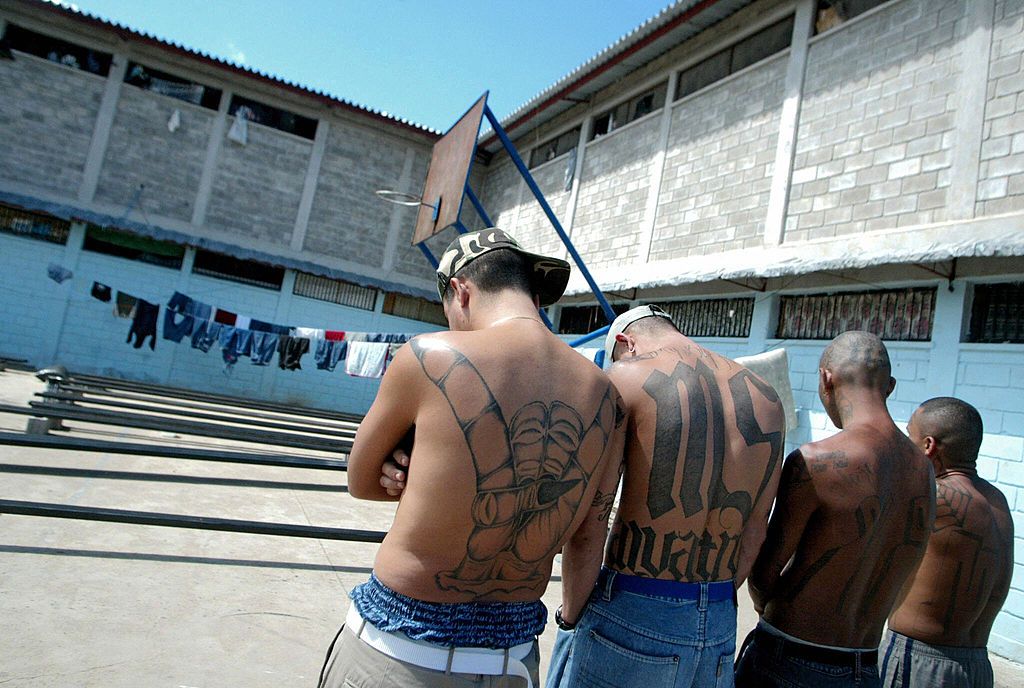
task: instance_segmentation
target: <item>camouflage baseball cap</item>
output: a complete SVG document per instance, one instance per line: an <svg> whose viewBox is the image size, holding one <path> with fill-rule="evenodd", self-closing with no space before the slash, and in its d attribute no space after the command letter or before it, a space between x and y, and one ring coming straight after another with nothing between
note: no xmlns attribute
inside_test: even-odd
<svg viewBox="0 0 1024 688"><path fill-rule="evenodd" d="M565 260L531 253L523 250L515 239L500 229L492 227L460 235L451 242L441 257L437 271L437 284L439 296L443 299L449 285L450 279L461 269L477 258L491 251L499 249L509 249L517 252L526 259L531 268L531 287L534 293L538 295L541 307L545 307L557 302L564 292L570 275L570 266Z"/></svg>

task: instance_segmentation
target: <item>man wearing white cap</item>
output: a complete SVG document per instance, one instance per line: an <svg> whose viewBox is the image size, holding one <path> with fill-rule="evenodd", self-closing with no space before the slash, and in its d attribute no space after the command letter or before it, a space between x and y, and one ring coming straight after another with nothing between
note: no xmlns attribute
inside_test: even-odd
<svg viewBox="0 0 1024 688"><path fill-rule="evenodd" d="M533 687L538 683L537 637L548 617L541 599L549 580L554 557L562 550L565 566L599 556L607 525L601 505L616 490L623 451L625 415L620 398L606 375L548 331L536 309L559 300L569 278L569 266L564 260L528 253L500 229L490 228L457 237L442 256L437 273L439 293L451 331L418 336L398 352L383 379L376 400L360 426L348 462L348 487L353 498L385 500L401 498L394 522L377 554L370 580L352 590L352 608L327 661L321 687L487 686L491 688ZM388 490L380 484L382 466L411 433L413 437L402 491ZM598 572L595 565L577 579L591 588Z"/></svg>
<svg viewBox="0 0 1024 688"><path fill-rule="evenodd" d="M732 686L736 625L736 589L747 576L765 536L768 514L778 486L784 442L785 414L774 388L738 363L703 348L679 332L666 312L656 306L639 306L617 317L606 338L606 362L611 363L609 376L621 394L630 418L627 431L625 471L621 499L596 588L575 586L564 573L563 605L556 617L560 627L547 686Z"/></svg>

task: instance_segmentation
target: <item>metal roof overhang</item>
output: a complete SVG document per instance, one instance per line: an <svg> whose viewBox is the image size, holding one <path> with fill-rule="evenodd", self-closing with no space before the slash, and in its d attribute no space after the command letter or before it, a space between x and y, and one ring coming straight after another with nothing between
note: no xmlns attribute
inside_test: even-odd
<svg viewBox="0 0 1024 688"><path fill-rule="evenodd" d="M680 0L617 41L613 44L517 109L500 123L513 140L532 129L556 117L579 103L588 101L599 91L616 82L671 49L751 4L755 0ZM500 143L493 132L484 133L480 148L491 154L500 148Z"/></svg>

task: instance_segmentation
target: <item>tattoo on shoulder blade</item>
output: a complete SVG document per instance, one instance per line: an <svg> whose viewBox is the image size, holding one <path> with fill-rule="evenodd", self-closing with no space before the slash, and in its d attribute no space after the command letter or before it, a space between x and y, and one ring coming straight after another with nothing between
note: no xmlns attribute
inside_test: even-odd
<svg viewBox="0 0 1024 688"><path fill-rule="evenodd" d="M577 511L591 477L610 438L619 411L613 386L608 386L593 418L588 423L572 406L556 400L549 403L534 401L516 410L510 422L479 371L465 355L448 345L424 347L415 339L409 342L425 373L445 397L466 440L476 473L476 493L471 509L473 525L463 560L455 569L436 574L438 588L481 595L536 588L546 581L542 566L557 551Z"/></svg>

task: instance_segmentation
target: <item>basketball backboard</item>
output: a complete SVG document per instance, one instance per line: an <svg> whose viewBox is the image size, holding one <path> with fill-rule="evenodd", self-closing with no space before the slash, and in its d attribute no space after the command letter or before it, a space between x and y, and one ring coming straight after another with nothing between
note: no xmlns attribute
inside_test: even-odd
<svg viewBox="0 0 1024 688"><path fill-rule="evenodd" d="M423 190L412 243L418 244L454 224L458 221L488 95L484 93L478 100L449 130L434 146L431 160Z"/></svg>

